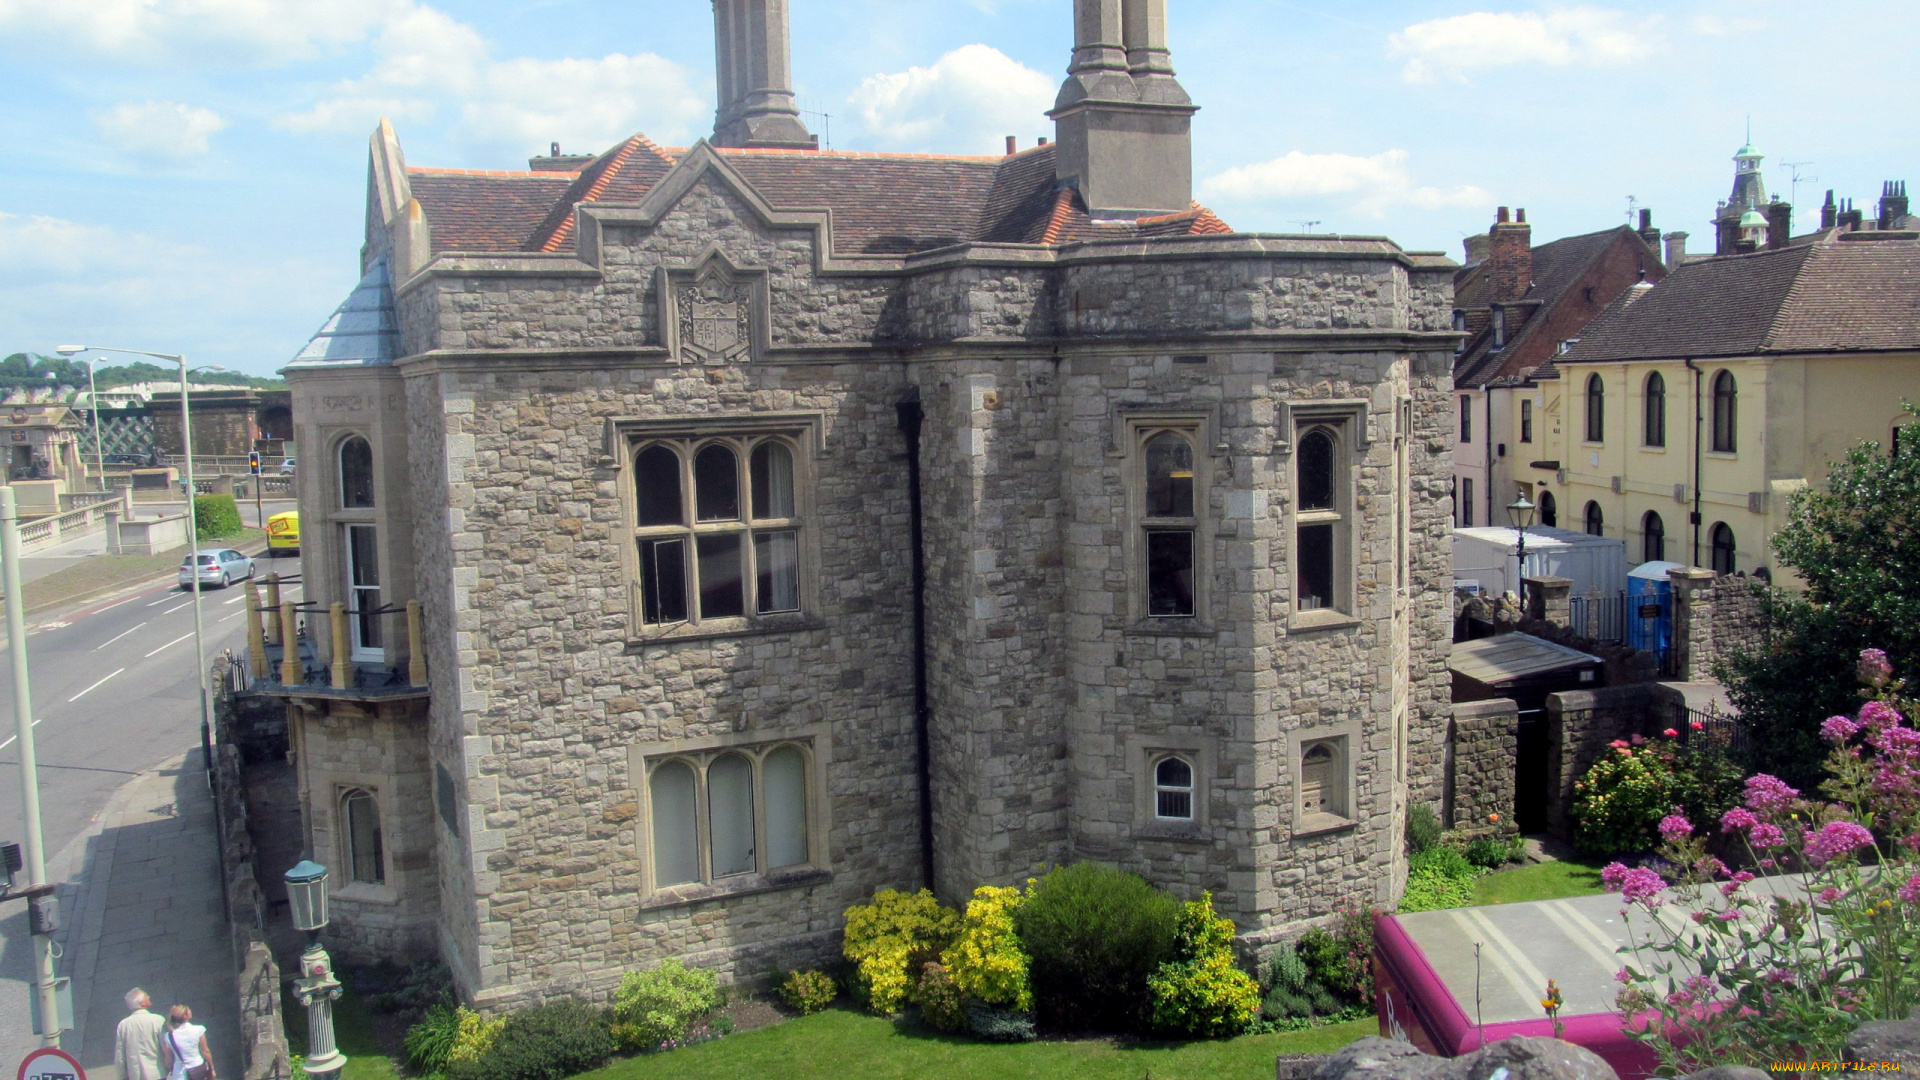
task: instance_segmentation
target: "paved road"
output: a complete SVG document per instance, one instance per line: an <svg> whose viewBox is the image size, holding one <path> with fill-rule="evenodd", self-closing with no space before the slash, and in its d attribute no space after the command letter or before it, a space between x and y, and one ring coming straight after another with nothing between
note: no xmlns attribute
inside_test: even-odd
<svg viewBox="0 0 1920 1080"><path fill-rule="evenodd" d="M200 745L200 716L195 694L192 595L163 579L148 586L34 620L29 623L28 648L39 765L43 826L52 873L78 874L87 835L116 792L145 772ZM32 1045L25 1011L31 967L23 904L0 907L0 1066L11 1067L21 1046ZM0 839L20 839L21 812L17 749L14 740L11 673L0 659L0 826ZM205 591L201 597L209 660L228 648L244 650L244 588ZM276 560L261 559L262 575L275 567ZM285 572L296 572L297 562L281 560ZM61 974L69 974L70 961L61 963Z"/></svg>

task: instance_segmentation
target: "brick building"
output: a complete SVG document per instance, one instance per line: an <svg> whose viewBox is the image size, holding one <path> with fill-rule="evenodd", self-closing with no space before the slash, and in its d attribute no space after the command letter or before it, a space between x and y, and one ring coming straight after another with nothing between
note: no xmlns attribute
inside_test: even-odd
<svg viewBox="0 0 1920 1080"><path fill-rule="evenodd" d="M1238 234L1191 200L1189 126L1193 111L1167 60L1164 0L1081 3L1054 144L994 159L815 151L787 92L784 0L719 2L720 106L714 139L671 150L637 135L598 157L505 174L409 167L386 123L373 137L362 283L288 371L298 429L305 595L342 616L308 615L312 654L255 682L289 700L310 845L336 871L335 930L346 952L438 953L468 998L490 1008L564 991L605 993L626 969L676 955L746 980L829 953L844 909L880 888L931 885L948 900L1079 857L1112 861L1187 896L1207 888L1254 942L1274 939L1352 896L1389 904L1404 881L1401 834L1408 801L1439 802L1446 759L1451 261L1375 238Z"/></svg>

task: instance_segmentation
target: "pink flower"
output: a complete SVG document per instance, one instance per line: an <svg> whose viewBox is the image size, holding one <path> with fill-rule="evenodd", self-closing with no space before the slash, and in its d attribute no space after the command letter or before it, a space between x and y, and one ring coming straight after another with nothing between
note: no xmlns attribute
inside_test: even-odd
<svg viewBox="0 0 1920 1080"><path fill-rule="evenodd" d="M1822 739L1837 744L1845 743L1860 730L1860 726L1846 717L1835 715L1822 722L1820 729Z"/></svg>
<svg viewBox="0 0 1920 1080"><path fill-rule="evenodd" d="M1777 865L1777 861L1772 858L1763 858L1758 861L1757 865L1763 869L1774 869ZM1775 830L1776 834L1779 831Z"/></svg>
<svg viewBox="0 0 1920 1080"><path fill-rule="evenodd" d="M1616 981L1624 984L1632 981L1632 976L1628 969L1624 967L1617 971L1614 977Z"/></svg>
<svg viewBox="0 0 1920 1080"><path fill-rule="evenodd" d="M1695 731L1702 731L1706 728L1704 722L1696 720L1690 721L1690 728Z"/></svg>
<svg viewBox="0 0 1920 1080"><path fill-rule="evenodd" d="M1663 817L1658 824L1658 832L1664 840L1677 843L1691 836L1693 829L1691 822L1676 808L1676 812Z"/></svg>
<svg viewBox="0 0 1920 1080"><path fill-rule="evenodd" d="M1662 735L1668 738L1678 738L1679 732L1675 729L1671 727L1663 730Z"/></svg>
<svg viewBox="0 0 1920 1080"><path fill-rule="evenodd" d="M1721 821L1723 833L1730 833L1736 830L1750 829L1757 824L1758 820L1753 813L1743 808L1736 807L1725 812Z"/></svg>
<svg viewBox="0 0 1920 1080"><path fill-rule="evenodd" d="M1777 778L1763 773L1748 778L1745 782L1746 791L1745 804L1748 809L1763 813L1771 813L1786 809L1801 793Z"/></svg>
<svg viewBox="0 0 1920 1080"><path fill-rule="evenodd" d="M1787 969L1776 967L1769 970L1765 976L1768 981L1776 985L1785 985L1792 982L1792 974Z"/></svg>
<svg viewBox="0 0 1920 1080"><path fill-rule="evenodd" d="M1730 907L1721 911L1716 917L1723 922L1730 922L1740 918L1741 913L1738 909Z"/></svg>
<svg viewBox="0 0 1920 1080"><path fill-rule="evenodd" d="M1874 843L1872 834L1865 828L1853 822L1838 821L1830 823L1816 833L1809 831L1805 847L1806 856L1816 866L1824 865Z"/></svg>
<svg viewBox="0 0 1920 1080"><path fill-rule="evenodd" d="M1911 877L1907 883L1898 889L1898 895L1905 903L1920 905L1920 872Z"/></svg>
<svg viewBox="0 0 1920 1080"><path fill-rule="evenodd" d="M1621 883L1620 890L1624 898L1631 902L1647 902L1648 907L1654 906L1660 892L1664 890L1665 883L1658 873L1646 868L1637 868L1627 872Z"/></svg>
<svg viewBox="0 0 1920 1080"><path fill-rule="evenodd" d="M1896 726L1902 722L1903 718L1899 712L1884 702L1876 701L1868 701L1860 710L1859 718L1862 723L1870 727Z"/></svg>
<svg viewBox="0 0 1920 1080"><path fill-rule="evenodd" d="M1644 744L1646 740L1642 735L1636 733L1630 737L1630 741L1632 745L1637 746Z"/></svg>
<svg viewBox="0 0 1920 1080"><path fill-rule="evenodd" d="M1618 891L1630 869L1616 860L1603 868L1600 874L1604 889L1609 892Z"/></svg>
<svg viewBox="0 0 1920 1080"><path fill-rule="evenodd" d="M1830 904L1837 900L1841 895L1840 890L1835 887L1830 886L1822 890L1818 895L1819 902Z"/></svg>
<svg viewBox="0 0 1920 1080"><path fill-rule="evenodd" d="M1622 749L1627 748L1630 744L1625 740L1621 739L1617 739L1612 741L1608 744L1610 748L1617 749Z"/></svg>
<svg viewBox="0 0 1920 1080"><path fill-rule="evenodd" d="M1876 688L1885 686L1891 677L1892 669L1886 653L1874 647L1860 651L1857 672L1860 681Z"/></svg>

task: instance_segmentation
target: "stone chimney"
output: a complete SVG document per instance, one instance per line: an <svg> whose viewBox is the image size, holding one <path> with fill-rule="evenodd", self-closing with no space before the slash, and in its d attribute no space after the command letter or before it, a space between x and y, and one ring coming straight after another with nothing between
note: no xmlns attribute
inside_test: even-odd
<svg viewBox="0 0 1920 1080"><path fill-rule="evenodd" d="M1664 240L1664 253L1663 260L1668 270L1676 269L1686 261L1686 249L1689 233L1682 231L1666 233Z"/></svg>
<svg viewBox="0 0 1920 1080"><path fill-rule="evenodd" d="M1487 233L1467 235L1464 239L1465 262L1463 266L1472 266L1484 262L1488 253L1490 242L1490 237Z"/></svg>
<svg viewBox="0 0 1920 1080"><path fill-rule="evenodd" d="M1636 231L1651 251L1659 251L1661 244L1661 232L1651 224L1651 209L1640 209L1639 214L1639 227Z"/></svg>
<svg viewBox="0 0 1920 1080"><path fill-rule="evenodd" d="M788 0L713 0L716 34L718 107L713 142L716 147L818 150L818 139L803 126L792 89Z"/></svg>
<svg viewBox="0 0 1920 1080"><path fill-rule="evenodd" d="M1879 205L1879 229L1886 230L1899 228L1900 220L1908 214L1909 204L1904 181L1887 181L1884 185Z"/></svg>
<svg viewBox="0 0 1920 1080"><path fill-rule="evenodd" d="M1825 200L1821 208L1820 224L1822 229L1830 229L1836 226L1837 222L1838 210L1834 196L1834 189L1827 189Z"/></svg>
<svg viewBox="0 0 1920 1080"><path fill-rule="evenodd" d="M1784 201L1777 201L1767 204L1765 208L1768 221L1767 249L1777 249L1787 247L1791 236L1792 204Z"/></svg>
<svg viewBox="0 0 1920 1080"><path fill-rule="evenodd" d="M1056 122L1056 177L1076 189L1094 217L1129 218L1189 210L1192 204L1191 117L1197 110L1175 77L1168 48L1167 0L1074 0L1075 46L1069 74L1049 115Z"/></svg>
<svg viewBox="0 0 1920 1080"><path fill-rule="evenodd" d="M598 155L562 154L559 142L552 142L549 155L543 156L536 156L529 159L529 167L531 171L542 172L578 172L593 161Z"/></svg>
<svg viewBox="0 0 1920 1080"><path fill-rule="evenodd" d="M1525 219L1525 209L1520 209L1509 221L1509 208L1498 207L1496 222L1489 231L1488 253L1486 259L1489 302L1495 303L1521 300L1531 288L1531 230Z"/></svg>
<svg viewBox="0 0 1920 1080"><path fill-rule="evenodd" d="M1844 200L1837 216L1838 226L1845 231L1857 231L1861 229L1864 221L1863 211L1856 209L1850 199Z"/></svg>

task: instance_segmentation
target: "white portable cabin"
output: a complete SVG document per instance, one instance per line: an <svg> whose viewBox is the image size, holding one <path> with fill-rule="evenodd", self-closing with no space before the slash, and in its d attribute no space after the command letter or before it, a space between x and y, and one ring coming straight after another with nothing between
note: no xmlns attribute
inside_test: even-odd
<svg viewBox="0 0 1920 1080"><path fill-rule="evenodd" d="M1626 588L1626 542L1553 526L1537 526L1526 529L1524 575L1518 564L1520 531L1504 525L1453 529L1453 577L1456 588L1472 587L1488 597L1519 592L1520 577L1555 576L1572 580L1571 596L1619 596Z"/></svg>

